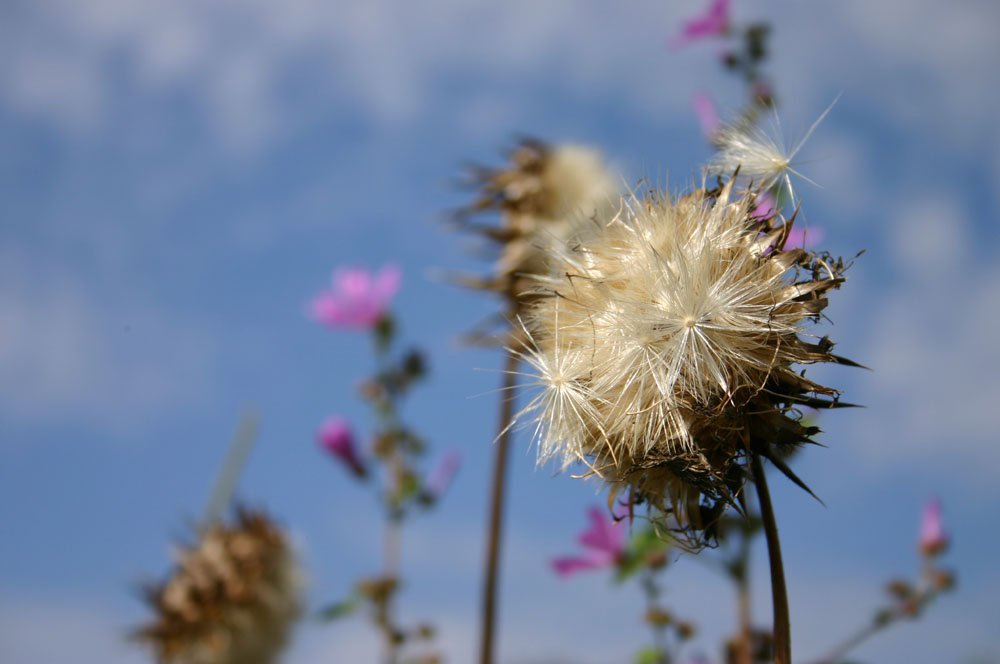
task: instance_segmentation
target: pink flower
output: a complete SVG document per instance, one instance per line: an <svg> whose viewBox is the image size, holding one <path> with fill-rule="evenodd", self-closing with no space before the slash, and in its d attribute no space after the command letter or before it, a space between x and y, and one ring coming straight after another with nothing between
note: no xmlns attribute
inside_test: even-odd
<svg viewBox="0 0 1000 664"><path fill-rule="evenodd" d="M435 467L430 472L425 480L423 488L425 497L431 501L436 501L441 497L451 482L454 476L457 472L461 462L461 454L456 451L451 451L444 455Z"/></svg>
<svg viewBox="0 0 1000 664"><path fill-rule="evenodd" d="M706 137L711 138L717 132L721 125L713 100L709 95L703 92L696 92L692 98L692 104L703 133Z"/></svg>
<svg viewBox="0 0 1000 664"><path fill-rule="evenodd" d="M789 232L784 246L786 250L796 248L808 249L821 243L825 236L824 228L817 226L806 228L799 226L794 226ZM749 215L758 219L768 219L778 211L773 197L767 192L763 192L757 196L756 205Z"/></svg>
<svg viewBox="0 0 1000 664"><path fill-rule="evenodd" d="M623 557L625 550L624 522L616 522L607 516L605 512L593 506L588 512L591 523L590 528L582 532L577 539L580 545L588 549L584 557L561 557L552 559L551 564L558 575L565 576L588 569L598 569L615 565Z"/></svg>
<svg viewBox="0 0 1000 664"><path fill-rule="evenodd" d="M400 287L401 275L399 268L393 265L386 265L376 276L363 268L340 268L334 272L331 290L321 292L311 301L310 314L314 319L332 327L340 327L364 329L372 327L383 315L393 297Z"/></svg>
<svg viewBox="0 0 1000 664"><path fill-rule="evenodd" d="M949 544L949 537L943 526L943 522L940 501L932 498L925 506L921 521L919 541L919 549L924 555L935 556L943 552Z"/></svg>
<svg viewBox="0 0 1000 664"><path fill-rule="evenodd" d="M759 194L756 199L756 204L750 215L758 219L768 219L774 215L777 210L774 199L769 193L765 191Z"/></svg>
<svg viewBox="0 0 1000 664"><path fill-rule="evenodd" d="M363 477L367 476L367 470L357 455L355 447L355 440L349 424L343 417L333 416L326 420L317 433L317 439L320 446L343 463L358 477Z"/></svg>
<svg viewBox="0 0 1000 664"><path fill-rule="evenodd" d="M699 15L687 21L680 35L672 39L670 44L672 48L678 48L684 46L693 41L708 37L725 35L729 29L729 16L730 0L713 0L704 14Z"/></svg>
<svg viewBox="0 0 1000 664"><path fill-rule="evenodd" d="M825 232L821 227L815 226L810 228L793 227L789 232L785 245L785 249L798 248L803 248L807 249L815 246L822 242L825 236Z"/></svg>

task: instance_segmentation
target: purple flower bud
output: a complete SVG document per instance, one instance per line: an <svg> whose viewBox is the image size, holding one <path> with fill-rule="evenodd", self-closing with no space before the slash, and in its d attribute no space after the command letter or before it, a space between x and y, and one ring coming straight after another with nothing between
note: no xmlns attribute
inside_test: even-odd
<svg viewBox="0 0 1000 664"><path fill-rule="evenodd" d="M920 552L927 556L935 556L943 552L949 544L949 537L943 526L943 522L940 501L936 498L929 501L925 506L921 521L920 534L918 543Z"/></svg>
<svg viewBox="0 0 1000 664"><path fill-rule="evenodd" d="M345 464L358 478L367 476L367 470L357 455L354 437L347 420L339 416L332 416L326 420L317 433L317 440L321 447Z"/></svg>
<svg viewBox="0 0 1000 664"><path fill-rule="evenodd" d="M461 463L461 454L456 451L450 451L443 456L425 479L423 488L425 495L429 500L434 501L438 500L449 486Z"/></svg>
<svg viewBox="0 0 1000 664"><path fill-rule="evenodd" d="M692 96L692 104L703 133L707 137L711 139L716 132L720 129L721 123L714 103L711 97L706 93L698 91Z"/></svg>

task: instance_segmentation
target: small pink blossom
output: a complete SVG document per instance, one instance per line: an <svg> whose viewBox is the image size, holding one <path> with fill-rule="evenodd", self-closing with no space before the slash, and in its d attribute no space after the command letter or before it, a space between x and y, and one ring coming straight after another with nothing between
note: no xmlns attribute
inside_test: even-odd
<svg viewBox="0 0 1000 664"><path fill-rule="evenodd" d="M755 206L750 215L758 219L769 219L775 214L777 210L774 199L767 191L761 193L756 197Z"/></svg>
<svg viewBox="0 0 1000 664"><path fill-rule="evenodd" d="M825 232L822 227L814 226L809 228L793 227L789 232L785 245L785 249L798 248L802 248L806 249L811 248L821 243L825 236Z"/></svg>
<svg viewBox="0 0 1000 664"><path fill-rule="evenodd" d="M354 437L349 424L344 418L337 416L332 416L325 421L317 433L317 440L321 447L343 463L358 477L363 477L367 476L367 470L357 454Z"/></svg>
<svg viewBox="0 0 1000 664"><path fill-rule="evenodd" d="M932 498L925 506L921 521L919 541L919 549L924 555L933 556L940 554L946 549L949 543L949 537L943 526L943 522L940 501Z"/></svg>
<svg viewBox="0 0 1000 664"><path fill-rule="evenodd" d="M320 292L310 303L310 314L316 320L329 326L362 329L371 328L385 313L393 297L400 287L401 275L399 268L393 265L386 265L376 275L363 268L340 268L334 272L331 290Z"/></svg>
<svg viewBox="0 0 1000 664"><path fill-rule="evenodd" d="M447 453L440 459L438 463L429 473L424 483L424 493L428 500L434 501L439 499L450 484L454 476L457 472L461 463L461 454L455 450Z"/></svg>
<svg viewBox="0 0 1000 664"><path fill-rule="evenodd" d="M729 29L729 18L730 0L713 0L705 12L690 19L686 22L680 34L672 39L670 43L672 48L679 48L699 39L709 37L725 35Z"/></svg>
<svg viewBox="0 0 1000 664"><path fill-rule="evenodd" d="M720 129L721 125L717 111L712 98L706 93L698 91L692 96L692 104L703 133L706 137L711 138Z"/></svg>
<svg viewBox="0 0 1000 664"><path fill-rule="evenodd" d="M593 507L587 512L592 526L578 535L578 543L588 550L584 556L576 557L561 557L552 559L551 564L558 575L563 576L590 569L598 569L615 565L625 554L625 535L623 522L615 522L600 509Z"/></svg>

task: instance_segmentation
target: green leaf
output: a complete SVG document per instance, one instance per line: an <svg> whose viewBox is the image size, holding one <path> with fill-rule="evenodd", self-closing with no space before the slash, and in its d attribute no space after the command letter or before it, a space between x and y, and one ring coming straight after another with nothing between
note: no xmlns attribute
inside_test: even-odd
<svg viewBox="0 0 1000 664"><path fill-rule="evenodd" d="M670 547L669 542L663 540L654 528L650 526L637 533L632 539L623 560L619 565L616 577L616 581L620 583L624 581L644 567L649 556Z"/></svg>
<svg viewBox="0 0 1000 664"><path fill-rule="evenodd" d="M644 648L637 653L635 661L635 664L660 664L663 662L662 653L655 647L650 646Z"/></svg>
<svg viewBox="0 0 1000 664"><path fill-rule="evenodd" d="M351 598L331 604L321 609L318 613L318 618L323 621L330 622L351 615L357 610L359 602L357 597L351 597Z"/></svg>

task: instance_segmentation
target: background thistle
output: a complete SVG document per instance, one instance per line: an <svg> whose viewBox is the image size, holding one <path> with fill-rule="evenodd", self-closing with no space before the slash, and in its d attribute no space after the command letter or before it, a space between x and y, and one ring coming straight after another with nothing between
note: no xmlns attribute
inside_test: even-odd
<svg viewBox="0 0 1000 664"><path fill-rule="evenodd" d="M168 664L268 664L275 661L301 611L300 592L301 578L289 545L279 527L262 512L238 509L232 524L216 523L208 527L194 545L180 550L176 567L167 580L146 590L147 601L156 615L152 622L134 633L134 638L149 645L158 661Z"/></svg>
<svg viewBox="0 0 1000 664"><path fill-rule="evenodd" d="M502 168L472 167L470 184L480 192L474 202L460 210L456 216L463 229L481 234L498 246L499 254L492 277L484 279L466 278L459 280L464 284L493 291L514 299L522 297L531 287L529 275L546 274L550 268L549 249L576 238L591 227L586 223L595 217L603 217L612 210L620 194L615 174L606 166L597 150L577 145L551 146L537 139L525 139L507 155L509 164ZM499 212L499 225L475 225L469 219L482 212Z"/></svg>
<svg viewBox="0 0 1000 664"><path fill-rule="evenodd" d="M540 460L557 457L564 465L581 460L631 504L648 503L661 523L688 536L688 546L696 547L711 539L713 525L726 505L734 503L747 476L747 456L754 453L768 458L798 482L779 456L783 447L808 442L819 429L801 424L799 407L826 408L841 405L838 392L797 374L795 365L822 362L853 363L832 353L829 339L804 339L803 321L816 318L827 305L826 293L842 284L845 262L800 249L783 249L794 220L755 217L756 197L752 192L734 198L732 181L721 187L698 190L678 200L656 193L626 198L621 212L590 239L567 249L549 277L537 278L539 300L526 313L524 329L532 341L526 359L535 368L541 392L517 417L534 425Z"/></svg>

